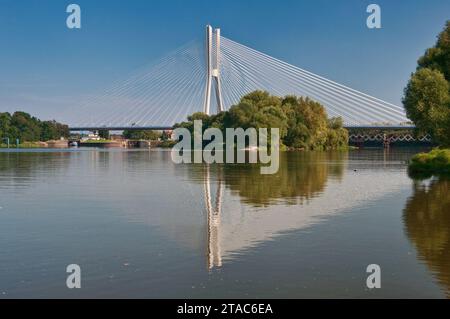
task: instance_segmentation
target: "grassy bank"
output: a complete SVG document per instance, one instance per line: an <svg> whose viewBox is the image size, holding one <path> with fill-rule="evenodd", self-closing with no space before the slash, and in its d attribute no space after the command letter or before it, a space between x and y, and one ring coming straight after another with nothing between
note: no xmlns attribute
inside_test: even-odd
<svg viewBox="0 0 450 319"><path fill-rule="evenodd" d="M414 156L411 160L409 164L409 169L410 173L415 174L438 175L444 174L445 175L450 174L450 149L434 149L428 153L420 153Z"/></svg>
<svg viewBox="0 0 450 319"><path fill-rule="evenodd" d="M92 144L109 143L115 143L118 141L112 140L103 139L101 140L89 140L83 141L80 143L87 144Z"/></svg>
<svg viewBox="0 0 450 319"><path fill-rule="evenodd" d="M16 147L18 146L15 144L11 144L10 143L9 148L18 148L24 149L29 148L42 148L42 144L41 144L38 142L25 142L18 145L20 146ZM7 144L0 144L0 148L8 148Z"/></svg>

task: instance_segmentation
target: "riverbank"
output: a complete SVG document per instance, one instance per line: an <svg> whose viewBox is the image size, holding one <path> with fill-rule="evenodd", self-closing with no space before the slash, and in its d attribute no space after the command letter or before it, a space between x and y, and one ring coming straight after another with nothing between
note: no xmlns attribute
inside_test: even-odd
<svg viewBox="0 0 450 319"><path fill-rule="evenodd" d="M45 142L41 141L33 142L25 142L18 144L20 145L12 144L0 144L0 148L4 149L5 148L15 148L26 149L47 148L66 148L69 146L67 140L50 140Z"/></svg>
<svg viewBox="0 0 450 319"><path fill-rule="evenodd" d="M177 142L169 140L163 141L132 140L93 140L91 141L78 142L78 146L83 147L96 147L107 148L112 147L119 148L123 147L128 148L147 148L152 147L165 148L169 148L173 147ZM25 142L21 143L17 146L16 144L12 144L0 143L0 149L17 149L15 148L24 149L53 148L65 148L69 147L68 141L64 140L56 140L58 141L36 142Z"/></svg>
<svg viewBox="0 0 450 319"><path fill-rule="evenodd" d="M9 148L7 144L0 144L0 148L4 149L11 148L18 148L25 149L29 148L31 149L38 148L42 148L47 147L46 143L40 142L25 142L23 143L18 144L20 145L11 144L10 143Z"/></svg>
<svg viewBox="0 0 450 319"><path fill-rule="evenodd" d="M78 145L81 147L102 147L106 148L113 147L124 147L124 142L122 141L108 140L104 139L106 140L92 140L80 141Z"/></svg>
<svg viewBox="0 0 450 319"><path fill-rule="evenodd" d="M419 153L412 157L409 164L409 172L413 174L442 175L440 174L450 175L450 149L438 149L438 148L426 153Z"/></svg>

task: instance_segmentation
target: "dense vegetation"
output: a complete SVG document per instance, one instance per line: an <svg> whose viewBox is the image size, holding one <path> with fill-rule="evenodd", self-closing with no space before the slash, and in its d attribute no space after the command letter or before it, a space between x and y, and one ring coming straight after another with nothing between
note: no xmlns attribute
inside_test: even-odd
<svg viewBox="0 0 450 319"><path fill-rule="evenodd" d="M264 91L255 91L242 97L239 103L231 107L228 111L209 116L203 113L195 113L188 117L188 121L174 126L188 128L192 133L194 120L203 120L203 129L211 127L220 128L223 132L227 128L236 128L240 127L244 129L251 128L279 128L281 143L290 148L310 150L320 150L346 148L348 144L348 132L343 127L342 118L328 118L325 108L320 104L307 98L292 96L281 97L273 96Z"/></svg>
<svg viewBox="0 0 450 319"><path fill-rule="evenodd" d="M162 133L158 131L146 130L124 130L122 134L124 138L132 140L157 140L162 137Z"/></svg>
<svg viewBox="0 0 450 319"><path fill-rule="evenodd" d="M418 61L417 71L413 73L405 91L403 102L408 116L415 124L418 131L431 134L434 140L439 143L441 147L450 147L450 21L447 21L445 29L439 34L436 45L426 51L424 55ZM446 173L450 172L450 150L434 150L428 154L418 154L411 160L410 167L410 172L414 174L425 174L425 175Z"/></svg>
<svg viewBox="0 0 450 319"><path fill-rule="evenodd" d="M22 141L32 142L37 141L45 141L59 139L62 137L68 137L70 132L68 126L54 121L42 121L24 112L16 112L12 114L6 112L4 113L0 113L0 139L8 138L12 140L19 139Z"/></svg>
<svg viewBox="0 0 450 319"><path fill-rule="evenodd" d="M413 121L420 132L431 134L435 141L444 146L450 146L450 21L447 21L446 27L439 35L436 45L426 51L425 55L418 60L417 72L413 73L405 91L403 102L408 117Z"/></svg>
<svg viewBox="0 0 450 319"><path fill-rule="evenodd" d="M100 130L98 131L98 135L101 139L105 140L109 140L110 138L110 134L109 130Z"/></svg>
<svg viewBox="0 0 450 319"><path fill-rule="evenodd" d="M417 175L418 174L423 175L425 178L434 173L446 174L450 175L450 149L435 149L428 153L420 153L414 156L411 160L409 167L410 173Z"/></svg>

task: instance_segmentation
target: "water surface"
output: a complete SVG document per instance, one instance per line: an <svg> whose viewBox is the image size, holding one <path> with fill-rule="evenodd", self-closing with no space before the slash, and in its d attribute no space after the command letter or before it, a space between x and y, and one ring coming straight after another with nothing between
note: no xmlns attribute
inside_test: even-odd
<svg viewBox="0 0 450 319"><path fill-rule="evenodd" d="M169 152L162 150L118 150L79 149L60 151L0 151L0 298L27 297L41 298L46 297L78 298L83 297L174 297L181 298L220 297L251 298L354 297L361 298L384 297L450 297L450 182L436 178L425 181L416 181L407 176L406 162L418 149L367 150L343 152L282 153L279 172L274 175L261 175L258 167L250 165L229 165L173 164ZM80 264L82 271L82 289L69 290L66 286L66 265ZM366 266L379 263L382 270L382 289L366 289Z"/></svg>

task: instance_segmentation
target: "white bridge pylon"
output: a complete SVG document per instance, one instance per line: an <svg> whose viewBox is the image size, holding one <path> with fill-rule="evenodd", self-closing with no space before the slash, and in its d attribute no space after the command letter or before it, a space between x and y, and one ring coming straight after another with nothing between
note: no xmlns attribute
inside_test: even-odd
<svg viewBox="0 0 450 319"><path fill-rule="evenodd" d="M210 25L206 25L206 71L207 69L206 79L205 98L203 112L208 115L210 115L211 107L211 95L212 81L215 85L215 92L217 104L217 111L220 112L224 110L223 106L220 73L220 28L213 29Z"/></svg>

